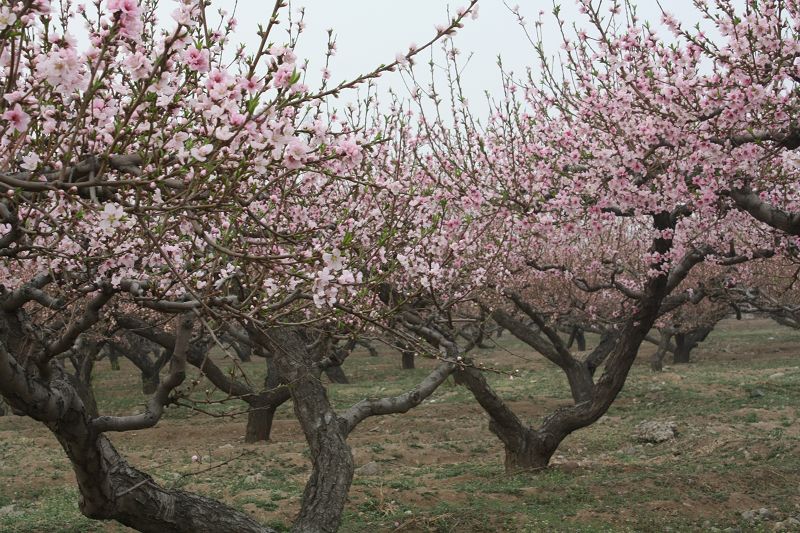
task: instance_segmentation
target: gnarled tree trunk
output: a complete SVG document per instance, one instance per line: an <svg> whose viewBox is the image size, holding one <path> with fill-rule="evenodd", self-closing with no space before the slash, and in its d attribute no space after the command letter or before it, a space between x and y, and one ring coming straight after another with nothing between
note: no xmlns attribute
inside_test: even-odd
<svg viewBox="0 0 800 533"><path fill-rule="evenodd" d="M674 364L685 364L691 362L691 352L702 342L707 338L713 328L705 326L693 329L687 332L680 332L675 334L675 349L673 359Z"/></svg>
<svg viewBox="0 0 800 533"><path fill-rule="evenodd" d="M579 326L573 326L570 332L570 336L567 343L567 348L571 348L576 342L578 351L586 351L586 342L585 335L583 329Z"/></svg>
<svg viewBox="0 0 800 533"><path fill-rule="evenodd" d="M295 412L310 448L312 460L312 472L304 490L300 512L292 528L292 532L305 533L334 532L338 529L354 471L354 463L350 447L346 442L347 430L345 423L334 412L328 400L325 389L320 382L315 357L307 348L308 341L303 331L287 328L271 330L267 338L275 358L275 365L281 377L292 384L290 389Z"/></svg>
<svg viewBox="0 0 800 533"><path fill-rule="evenodd" d="M290 398L290 394L288 389L280 378L271 356L266 358L268 370L264 385L266 391L245 398L251 409L248 414L245 438L246 443L269 441L275 413L278 407Z"/></svg>
<svg viewBox="0 0 800 533"><path fill-rule="evenodd" d="M157 484L151 477L128 465L97 426L98 419L91 416L83 400L87 396L83 382L54 367L51 376L36 375L33 370L24 368L24 358L12 356L9 352L29 353L32 345L16 327L13 318L0 317L0 392L13 408L45 424L56 437L71 461L80 493L79 508L84 515L92 519L114 520L144 533L217 533L222 531L234 533L273 533L273 529L259 524L245 514L214 500L182 491L165 488ZM16 335L2 335L10 331Z"/></svg>
<svg viewBox="0 0 800 533"><path fill-rule="evenodd" d="M396 342L395 347L401 352L401 368L405 370L415 369L415 353L412 347L407 344L403 342Z"/></svg>
<svg viewBox="0 0 800 533"><path fill-rule="evenodd" d="M667 352L674 351L674 347L671 343L671 339L673 334L670 330L666 328L659 329L660 338L657 350L651 357L650 365L652 370L658 372L663 371L663 362Z"/></svg>
<svg viewBox="0 0 800 533"><path fill-rule="evenodd" d="M332 383L339 384L349 384L349 381L341 365L335 365L333 366L327 366L324 370L325 374Z"/></svg>

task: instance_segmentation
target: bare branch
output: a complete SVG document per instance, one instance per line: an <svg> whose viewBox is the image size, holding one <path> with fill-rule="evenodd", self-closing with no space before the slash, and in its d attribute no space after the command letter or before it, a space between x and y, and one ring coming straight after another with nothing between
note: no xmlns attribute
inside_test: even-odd
<svg viewBox="0 0 800 533"><path fill-rule="evenodd" d="M397 396L374 399L368 398L361 401L351 407L341 416L347 425L346 430L348 434L361 422L367 417L399 413L404 413L420 404L436 390L457 367L456 363L445 362L441 364L413 389Z"/></svg>
<svg viewBox="0 0 800 533"><path fill-rule="evenodd" d="M185 368L188 348L193 326L192 314L186 313L176 318L177 322L173 356L171 360L169 375L160 383L158 388L147 404L145 412L137 415L115 417L111 416L102 416L92 420L92 426L97 432L114 431L124 431L142 429L154 426L160 419L163 414L164 408L170 401L169 394L182 383L185 378Z"/></svg>
<svg viewBox="0 0 800 533"><path fill-rule="evenodd" d="M730 191L729 195L736 205L741 209L747 212L756 219L774 228L795 236L800 236L800 213L793 213L787 212L761 199L758 194L747 188L743 189L735 189Z"/></svg>

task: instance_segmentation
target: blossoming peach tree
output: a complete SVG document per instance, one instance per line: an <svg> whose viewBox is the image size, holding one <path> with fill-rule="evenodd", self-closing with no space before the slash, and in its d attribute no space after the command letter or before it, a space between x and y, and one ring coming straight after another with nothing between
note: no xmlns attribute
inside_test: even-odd
<svg viewBox="0 0 800 533"><path fill-rule="evenodd" d="M661 39L653 26L640 22L633 2L577 1L587 26L570 32L557 5L552 14L564 38L561 52L552 61L541 35L542 18L528 32L539 62L522 81L505 72L505 94L494 98L490 119L482 124L474 118L462 94L458 50L450 48L453 119L445 126L437 113L421 121L439 169L460 175L463 191L473 189L480 203L505 214L504 223L485 232L487 250L500 241L505 251L499 269L479 273L489 285L483 304L496 319L565 371L575 403L552 412L539 428L528 427L500 398L476 369L465 367L456 373L491 416L491 429L505 443L507 468L543 468L566 435L601 418L622 388L642 342L656 322L682 305L709 296L701 280L724 278L725 269L752 260L796 254L798 190L796 177L798 48L798 3L779 1L750 2L738 9L727 2L696 2L698 15L715 31L685 30L667 13L663 22L672 35ZM613 326L603 341L587 355L572 353L558 335L558 320L565 316L588 316ZM709 276L689 275L702 262L710 263ZM431 90L433 103L442 102L438 92ZM567 299L563 295L576 291L585 295Z"/></svg>
<svg viewBox="0 0 800 533"><path fill-rule="evenodd" d="M0 393L12 408L45 424L60 442L75 469L82 513L97 519L113 519L142 531L269 531L266 527L217 501L164 487L124 461L105 433L150 428L160 420L165 408L186 395L187 361L212 376L214 368L196 355L225 324L237 320L255 342L272 353L280 378L292 382L291 397L312 451L313 469L294 528L298 531L334 531L338 526L354 468L345 437L365 417L407 410L421 402L454 368L447 361L416 389L401 397L363 401L339 415L333 411L317 376L328 360L330 339L366 324L383 324L391 313L380 297L381 289L438 270L424 255L434 237L442 248L441 203L430 187L411 190L386 133L354 112L328 113L329 100L406 62L435 41L453 33L475 5L475 0L438 29L429 43L399 54L397 60L356 78L333 85L328 75L314 91L304 84L304 67L293 52L303 21L290 24L286 43L274 44L288 5L277 0L259 31L259 45L249 51L232 43L236 19L222 12L214 16L207 1L177 1L169 19L158 21L157 1L109 0L76 6L67 0L54 7L46 0L25 0L0 7L0 257ZM95 357L105 332L125 322L169 350L169 370L139 415L121 416L91 413L85 383L77 382L61 361L76 355ZM326 58L336 50L332 40Z"/></svg>

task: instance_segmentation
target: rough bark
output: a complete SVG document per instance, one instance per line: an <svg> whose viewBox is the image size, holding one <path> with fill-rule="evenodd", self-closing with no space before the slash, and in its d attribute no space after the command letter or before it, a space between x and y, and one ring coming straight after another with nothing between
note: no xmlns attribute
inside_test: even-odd
<svg viewBox="0 0 800 533"><path fill-rule="evenodd" d="M367 398L352 406L342 417L346 424L348 434L362 421L367 418L373 416L397 413L404 413L420 404L423 400L431 395L458 366L451 362L443 362L419 384L413 389L397 396L385 398Z"/></svg>
<svg viewBox="0 0 800 533"><path fill-rule="evenodd" d="M261 402L256 400L249 404L249 409L245 434L245 442L250 444L258 442L268 442L270 438L276 407L269 402Z"/></svg>
<svg viewBox="0 0 800 533"><path fill-rule="evenodd" d="M582 328L578 326L573 326L570 331L570 335L569 339L567 343L567 348L571 348L576 342L578 351L586 351L586 341L584 332Z"/></svg>
<svg viewBox="0 0 800 533"><path fill-rule="evenodd" d="M517 294L508 291L504 294L539 327L537 331L499 309L491 314L497 323L528 344L565 371L570 382L575 404L557 409L545 418L541 426L535 429L525 426L502 399L493 391L481 373L473 368L460 369L456 374L457 380L465 385L490 416L490 428L505 445L507 470L544 468L561 442L571 433L593 423L605 414L621 390L642 343L658 316L661 305L669 291L667 275L648 279L641 295L637 296L637 308L627 320L618 334L606 336L585 361L580 362L572 356L555 329L549 327L535 310ZM669 278L676 286L689 272L694 256L686 255L672 270ZM671 241L664 238L656 238L650 251L664 254L671 248ZM654 217L656 228L664 229L673 225L672 216L666 212ZM592 375L601 361L605 363L604 370L597 382L593 382ZM584 381L587 374L590 381Z"/></svg>
<svg viewBox="0 0 800 533"><path fill-rule="evenodd" d="M78 409L59 421L58 427L49 424L72 462L81 495L79 506L85 516L96 519L112 519L144 533L216 533L222 531L234 533L261 533L275 531L256 522L248 516L217 501L197 495L160 486L148 475L132 467L123 459L105 436L93 433Z"/></svg>
<svg viewBox="0 0 800 533"><path fill-rule="evenodd" d="M349 381L341 365L334 365L332 366L327 366L324 370L325 374L332 383L339 384L349 384Z"/></svg>
<svg viewBox="0 0 800 533"><path fill-rule="evenodd" d="M25 337L20 334L11 341L0 339L0 392L16 409L46 425L56 437L71 461L80 493L79 508L84 515L90 518L104 520L112 519L144 533L216 533L222 531L234 533L262 533L275 531L257 523L248 516L219 502L200 496L159 486L152 478L127 464L107 438L99 432L83 401L82 382L65 373L56 373L47 381L28 372L8 350L8 345L15 350L25 343L17 339ZM12 321L6 320L0 326L0 331Z"/></svg>
<svg viewBox="0 0 800 533"><path fill-rule="evenodd" d="M670 351L670 348L674 348L671 344L672 333L666 329L660 329L660 340L658 345L658 349L654 353L651 358L651 370L659 372L663 370L663 362L667 352Z"/></svg>
<svg viewBox="0 0 800 533"><path fill-rule="evenodd" d="M272 357L268 357L266 361L268 370L264 385L266 391L245 398L250 406L247 423L245 438L245 442L250 443L269 441L275 413L278 407L290 398L289 388L285 386L274 366Z"/></svg>
<svg viewBox="0 0 800 533"><path fill-rule="evenodd" d="M738 208L748 213L754 218L772 227L790 235L800 236L800 212L795 212L787 211L764 200L755 192L747 188L731 190L729 194Z"/></svg>
<svg viewBox="0 0 800 533"><path fill-rule="evenodd" d="M402 369L407 370L415 369L415 355L413 350L403 349L401 352L401 363Z"/></svg>
<svg viewBox="0 0 800 533"><path fill-rule="evenodd" d="M705 340L712 330L712 327L700 327L689 331L676 333L675 338L675 349L673 357L673 363L678 364L688 364L691 360L691 353L701 342Z"/></svg>
<svg viewBox="0 0 800 533"><path fill-rule="evenodd" d="M329 403L325 389L320 382L315 358L307 348L303 332L287 328L270 330L265 336L275 356L275 365L281 377L291 383L291 393L295 412L310 448L312 460L312 472L304 490L300 512L292 528L293 532L302 533L335 532L339 525L354 471L354 463L350 448L346 441L347 432L344 421L337 416Z"/></svg>

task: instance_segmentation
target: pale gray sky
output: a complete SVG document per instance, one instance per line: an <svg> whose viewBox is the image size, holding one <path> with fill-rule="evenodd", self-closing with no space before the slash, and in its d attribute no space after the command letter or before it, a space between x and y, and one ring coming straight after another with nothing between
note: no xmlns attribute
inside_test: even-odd
<svg viewBox="0 0 800 533"><path fill-rule="evenodd" d="M333 28L337 36L338 52L332 67L333 81L351 77L394 59L396 53L407 50L410 43L424 43L435 34L435 25L446 22L448 6L453 13L458 7L468 4L465 0L293 0L291 8L305 7L307 27L297 53L313 61L309 70L310 82L318 79L326 41L326 28ZM533 50L516 20L501 0L479 0L479 19L469 20L455 38L456 45L462 52L462 58L472 52L472 59L464 74L470 102L482 106L484 90L495 92L500 88L500 77L496 62L498 54L502 56L505 69L522 74L526 67L534 64ZM268 17L272 2L268 0L240 0L237 15L240 25L237 32L245 42L254 42L255 28ZM511 5L519 4L521 13L530 21L536 19L540 10L546 10L545 42L555 53L559 50L560 38L553 20L551 0L522 0L507 2ZM694 23L698 18L691 0L667 0L661 3L682 21ZM658 24L662 14L654 0L641 0L637 2L640 18ZM573 0L562 0L562 14L567 21L582 20ZM403 84L397 73L387 75L381 84L403 89ZM218 2L220 6L233 2Z"/></svg>
<svg viewBox="0 0 800 533"><path fill-rule="evenodd" d="M318 82L327 40L326 29L333 28L337 36L338 52L331 69L334 83L370 70L380 64L393 61L396 53L407 50L410 43L422 44L435 34L435 25L447 22L447 7L453 12L459 7L468 4L466 0L292 0L292 9L306 8L306 29L297 51L299 56L311 60L308 82L312 88ZM500 87L500 77L496 62L498 54L502 56L505 68L521 74L535 62L533 49L513 16L500 0L479 0L479 19L469 20L455 38L456 45L462 52L462 59L472 52L472 59L464 74L467 95L472 105L484 107L484 91L497 92ZM273 0L239 0L237 11L237 40L255 47L258 41L256 30L259 23L266 23L273 4ZM559 50L560 38L550 13L553 7L552 0L510 0L509 5L519 4L521 13L530 21L536 20L540 10L546 11L545 44L555 53ZM662 0L662 4L680 20L690 24L697 22L698 16L691 0ZM633 0L638 6L639 18L659 25L661 13L655 0ZM561 0L563 18L585 24L573 0ZM391 86L402 93L404 86L398 73L384 75L379 87ZM162 0L162 20L167 24L175 2ZM234 5L234 0L215 0L212 5L230 10ZM285 33L275 33L275 39L283 40Z"/></svg>

